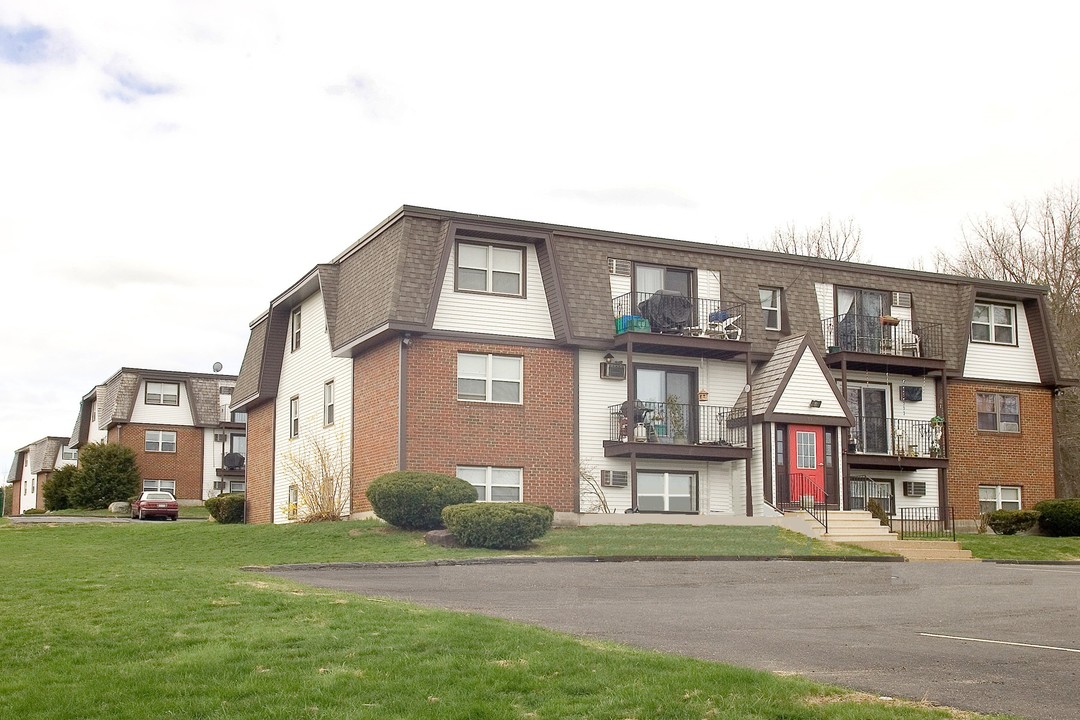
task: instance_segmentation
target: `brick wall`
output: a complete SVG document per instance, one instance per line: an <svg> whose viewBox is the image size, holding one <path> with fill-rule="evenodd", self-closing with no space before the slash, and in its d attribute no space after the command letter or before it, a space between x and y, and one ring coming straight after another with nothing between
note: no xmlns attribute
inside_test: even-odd
<svg viewBox="0 0 1080 720"><path fill-rule="evenodd" d="M269 523L273 521L274 427L274 401L269 401L247 411L247 456L246 473L247 523Z"/></svg>
<svg viewBox="0 0 1080 720"><path fill-rule="evenodd" d="M1027 510L1042 500L1054 497L1055 481L1052 391L1046 388L974 381L949 382L948 397L948 447L949 457L948 482L949 504L954 506L957 520L971 520L979 515L978 485L999 485L1020 486L1022 507ZM976 394L980 392L1017 394L1020 398L1020 433L1015 433L977 430Z"/></svg>
<svg viewBox="0 0 1080 720"><path fill-rule="evenodd" d="M127 424L110 428L108 441L123 444L134 451L141 478L160 480L176 480L176 499L202 501L203 485L203 428L193 427L141 424ZM145 434L147 430L163 430L176 432L176 452L146 452L145 447Z"/></svg>
<svg viewBox="0 0 1080 720"><path fill-rule="evenodd" d="M547 504L559 511L573 511L576 492L573 433L576 412L573 403L573 354L570 350L487 344L419 338L408 349L407 469L434 471L454 475L457 465L523 467L523 501ZM523 359L523 405L510 405L457 401L457 352L520 355Z"/></svg>
<svg viewBox="0 0 1080 720"><path fill-rule="evenodd" d="M352 456L351 511L357 513L371 511L371 506L364 493L371 481L382 474L398 470L399 341L395 339L365 352L355 358L353 366L353 431Z"/></svg>

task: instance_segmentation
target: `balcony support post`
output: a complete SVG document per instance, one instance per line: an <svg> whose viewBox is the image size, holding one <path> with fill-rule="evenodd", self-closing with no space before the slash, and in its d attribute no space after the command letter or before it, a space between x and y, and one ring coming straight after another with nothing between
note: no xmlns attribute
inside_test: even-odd
<svg viewBox="0 0 1080 720"><path fill-rule="evenodd" d="M627 398L629 413L627 420L627 432L628 440L633 441L635 427L631 427L633 424L636 399L636 373L633 360L633 341L631 336L626 345L627 385ZM637 453L633 450L630 454L630 473L631 509L637 510Z"/></svg>
<svg viewBox="0 0 1080 720"><path fill-rule="evenodd" d="M849 493L844 491L850 473L849 452L851 433L851 428L844 428L841 433L841 440L840 453L842 458L841 469L842 475L837 484L840 497L837 502L840 508L850 510ZM841 390L845 403L847 402L847 391L848 379L846 354L841 359Z"/></svg>
<svg viewBox="0 0 1080 720"><path fill-rule="evenodd" d="M942 370L940 387L941 391L941 415L945 420L942 430L940 443L942 453L945 458L949 458L949 444L948 440L950 424L948 420L948 389L947 370ZM939 509L941 513L940 517L944 518L949 504L947 481L947 468L939 468L938 485Z"/></svg>

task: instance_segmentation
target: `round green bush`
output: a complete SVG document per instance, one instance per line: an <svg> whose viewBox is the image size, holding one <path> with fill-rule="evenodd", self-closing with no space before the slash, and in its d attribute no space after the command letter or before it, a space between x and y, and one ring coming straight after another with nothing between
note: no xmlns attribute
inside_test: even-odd
<svg viewBox="0 0 1080 720"><path fill-rule="evenodd" d="M474 503L447 507L442 514L446 526L458 542L466 546L499 549L518 549L526 547L534 540L543 536L552 526L554 512L550 507L523 503Z"/></svg>
<svg viewBox="0 0 1080 720"><path fill-rule="evenodd" d="M1046 500L1036 504L1034 509L1039 513L1038 523L1041 531L1047 535L1060 537L1067 536L1080 536L1080 499L1058 499L1054 500Z"/></svg>
<svg viewBox="0 0 1080 720"><path fill-rule="evenodd" d="M246 497L245 493L229 493L206 499L204 504L210 514L218 523L227 524L243 523L245 516L245 507Z"/></svg>
<svg viewBox="0 0 1080 720"><path fill-rule="evenodd" d="M1013 535L1019 532L1025 532L1035 525L1039 518L1039 513L1033 510L1003 510L991 512L988 519L988 524L995 533L1002 535Z"/></svg>
<svg viewBox="0 0 1080 720"><path fill-rule="evenodd" d="M476 489L467 482L455 477L435 473L400 471L382 475L374 480L367 489L366 494L376 515L385 521L397 527L408 530L430 530L443 528L442 510L448 506L474 502L478 499Z"/></svg>

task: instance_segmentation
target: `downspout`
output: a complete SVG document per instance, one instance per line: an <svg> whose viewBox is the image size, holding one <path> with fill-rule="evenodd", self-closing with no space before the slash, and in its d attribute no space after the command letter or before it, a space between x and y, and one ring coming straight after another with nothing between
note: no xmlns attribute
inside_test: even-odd
<svg viewBox="0 0 1080 720"><path fill-rule="evenodd" d="M843 460L841 464L842 477L838 479L838 488L840 496L837 507L850 511L850 500L844 490L847 479L850 475L850 468L849 451L852 428L843 428L841 434L841 445L840 450ZM848 379L846 354L841 354L841 390L845 403L847 402L847 391Z"/></svg>
<svg viewBox="0 0 1080 720"><path fill-rule="evenodd" d="M945 419L942 435L942 443L945 459L949 458L949 448L948 437L950 425L948 411L948 389L947 370L943 368L941 377L942 399L942 415ZM948 468L939 468L939 512L941 518L945 519L949 503L948 480Z"/></svg>
<svg viewBox="0 0 1080 720"><path fill-rule="evenodd" d="M573 472L575 473L574 492L572 507L574 513L580 514L581 481L580 446L580 419L582 414L580 408L579 374L580 362L580 350L574 349L572 359L572 407L578 409L574 414L574 423L572 429L572 441L573 445L572 454Z"/></svg>
<svg viewBox="0 0 1080 720"><path fill-rule="evenodd" d="M745 433L748 447L751 451L751 457L745 461L745 508L747 517L753 517L753 483L751 467L752 463L753 445L752 421L753 413L753 390L751 382L752 368L750 353L748 350L745 354L745 372L747 404L747 412Z"/></svg>
<svg viewBox="0 0 1080 720"><path fill-rule="evenodd" d="M630 427L633 423L636 406L636 373L633 362L633 343L632 336L628 336L626 349L627 361L627 398L629 413L627 420L628 438L632 443L634 428ZM631 493L630 510L637 510L637 450L632 450L630 454L630 487Z"/></svg>
<svg viewBox="0 0 1080 720"><path fill-rule="evenodd" d="M398 470L406 470L407 462L407 449L406 428L407 414L406 410L407 390L407 350L413 341L410 333L405 333L399 344L399 382L398 405Z"/></svg>

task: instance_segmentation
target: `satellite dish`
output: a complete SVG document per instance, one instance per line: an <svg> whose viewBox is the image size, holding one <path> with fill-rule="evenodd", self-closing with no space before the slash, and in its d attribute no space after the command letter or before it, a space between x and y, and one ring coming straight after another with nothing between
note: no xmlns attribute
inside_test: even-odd
<svg viewBox="0 0 1080 720"><path fill-rule="evenodd" d="M220 372L223 368L223 366L221 362L215 362L212 367L212 368L215 373Z"/></svg>

